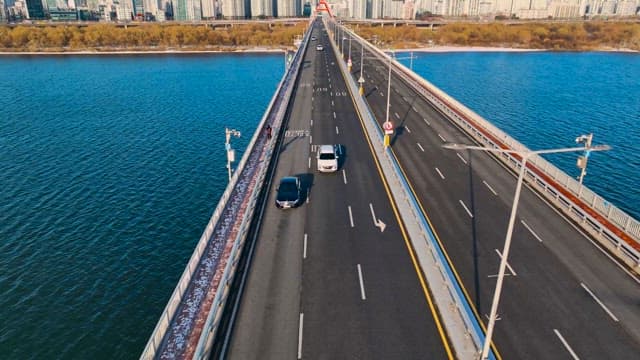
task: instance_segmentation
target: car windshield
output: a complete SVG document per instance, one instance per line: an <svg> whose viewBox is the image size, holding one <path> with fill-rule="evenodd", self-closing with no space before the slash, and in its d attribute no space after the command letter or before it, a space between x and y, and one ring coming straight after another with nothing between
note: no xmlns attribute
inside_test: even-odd
<svg viewBox="0 0 640 360"><path fill-rule="evenodd" d="M324 160L333 160L335 159L335 155L332 153L321 153L319 157L319 159Z"/></svg>

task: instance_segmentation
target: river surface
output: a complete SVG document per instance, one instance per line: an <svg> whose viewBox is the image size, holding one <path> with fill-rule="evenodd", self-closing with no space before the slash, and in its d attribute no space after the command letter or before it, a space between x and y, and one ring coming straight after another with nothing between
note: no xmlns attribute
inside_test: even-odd
<svg viewBox="0 0 640 360"><path fill-rule="evenodd" d="M607 144L613 147L611 151L592 153L589 159L584 184L612 203L638 219L640 212L640 53L606 53L602 52L580 53L529 52L523 53L495 52L457 53L414 53L413 67L416 72L530 148L535 150L576 146L575 139L580 135L594 133L593 144ZM576 165L578 153L546 155L545 157L568 174L578 176L580 172ZM397 55L406 66L411 65L409 52Z"/></svg>
<svg viewBox="0 0 640 360"><path fill-rule="evenodd" d="M240 157L265 110L284 71L282 55L217 55L0 57L0 359L58 358L91 359L133 359L139 356L177 282L227 182L224 146L224 126L240 129L242 137L231 140ZM638 216L640 212L640 194L637 180L640 175L640 55L584 53L456 53L448 54L421 54L413 63L419 73L527 145L535 149L572 145L576 135L593 131L596 143L609 143L615 150L591 155L586 183L617 205ZM571 174L577 175L573 157L550 158Z"/></svg>

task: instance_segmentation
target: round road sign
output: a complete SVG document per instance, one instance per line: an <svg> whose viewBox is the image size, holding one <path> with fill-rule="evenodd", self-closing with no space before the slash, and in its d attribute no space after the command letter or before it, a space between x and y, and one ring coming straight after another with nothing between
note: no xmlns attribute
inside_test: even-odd
<svg viewBox="0 0 640 360"><path fill-rule="evenodd" d="M393 134L393 126L392 122L388 121L387 121L383 123L383 128L386 134L388 135Z"/></svg>

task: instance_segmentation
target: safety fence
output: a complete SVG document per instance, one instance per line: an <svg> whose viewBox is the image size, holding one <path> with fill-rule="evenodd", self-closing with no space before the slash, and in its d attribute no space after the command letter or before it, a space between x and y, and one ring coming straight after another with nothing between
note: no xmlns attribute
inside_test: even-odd
<svg viewBox="0 0 640 360"><path fill-rule="evenodd" d="M526 180L530 185L536 187L542 195L588 232L622 261L640 274L640 222L613 205L581 183L552 164L539 155L532 155L527 159ZM498 149L508 149L525 152L531 151L525 146L462 104L397 61L392 59L394 73L399 76L418 93L430 102L444 115L481 145ZM520 155L505 153L493 153L493 155L517 173L521 165ZM379 57L380 61L389 63L389 56L351 31L352 36L365 43L369 51Z"/></svg>
<svg viewBox="0 0 640 360"><path fill-rule="evenodd" d="M308 41L310 31L307 31L299 48L289 65L235 172L223 194L192 255L142 354L140 359L186 359L190 358L203 359L208 358L212 341L218 326L247 236L259 198L270 161L272 157L277 136L270 139L263 135L265 126L270 124L275 134L279 133L294 87Z"/></svg>

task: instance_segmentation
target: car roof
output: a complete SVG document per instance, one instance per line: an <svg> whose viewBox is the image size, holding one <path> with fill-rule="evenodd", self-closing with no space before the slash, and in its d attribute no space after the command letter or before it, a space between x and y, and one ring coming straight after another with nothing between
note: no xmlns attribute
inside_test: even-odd
<svg viewBox="0 0 640 360"><path fill-rule="evenodd" d="M319 152L324 153L334 153L334 145L320 145L319 148Z"/></svg>
<svg viewBox="0 0 640 360"><path fill-rule="evenodd" d="M284 177L279 181L282 183L292 182L296 182L297 181L297 177L289 176L288 177Z"/></svg>

